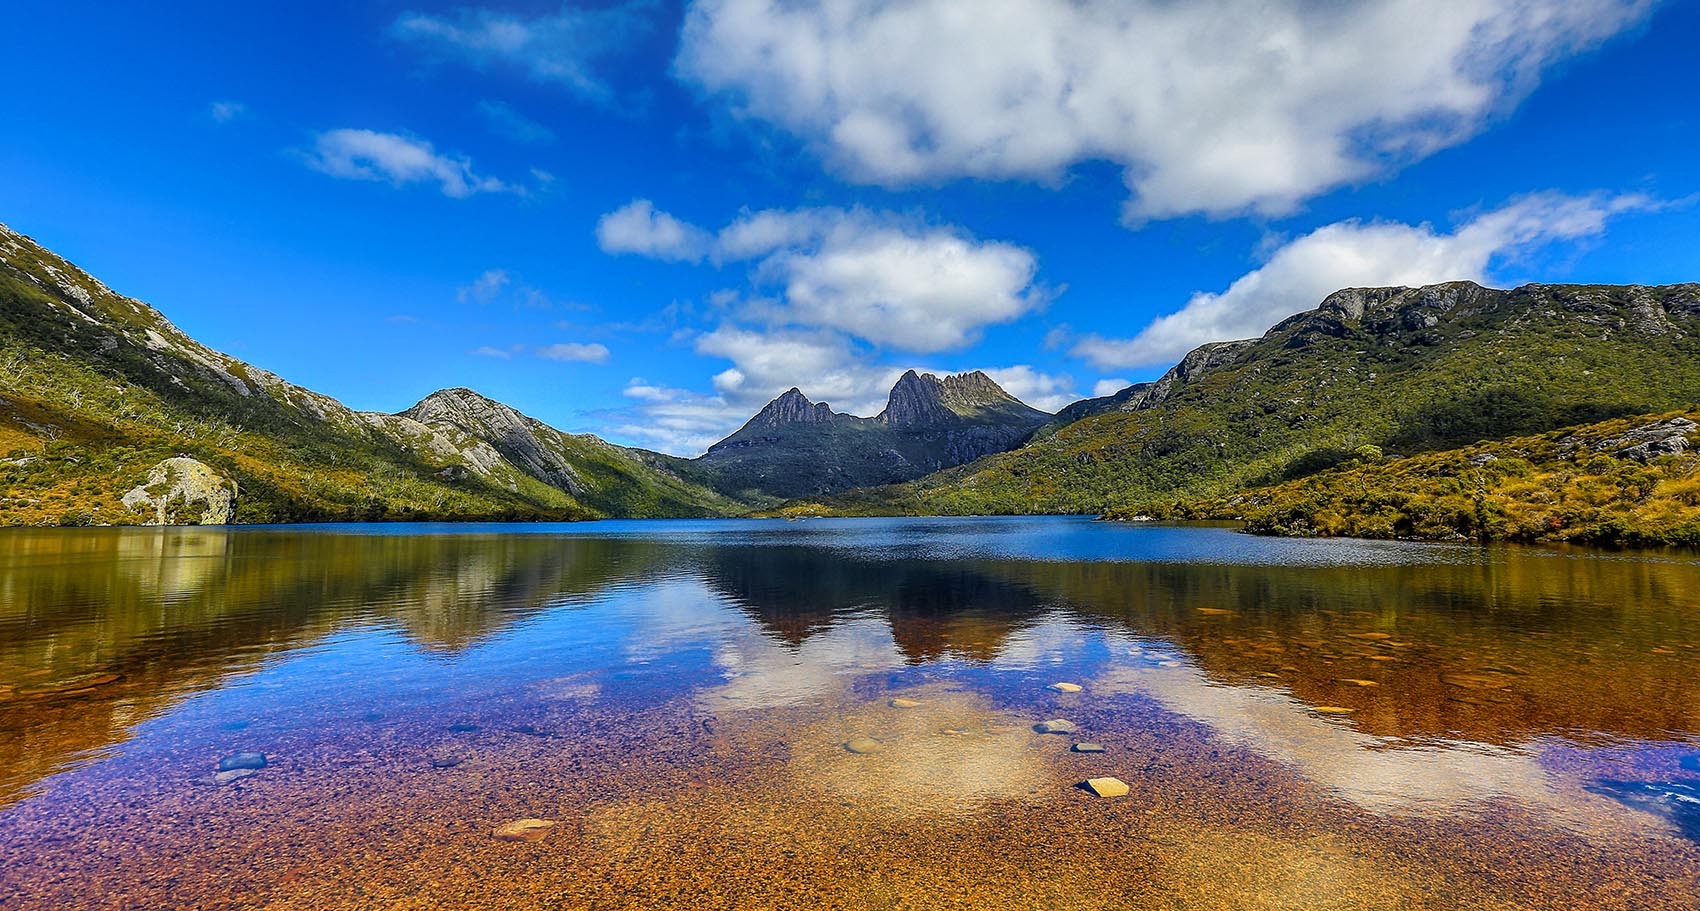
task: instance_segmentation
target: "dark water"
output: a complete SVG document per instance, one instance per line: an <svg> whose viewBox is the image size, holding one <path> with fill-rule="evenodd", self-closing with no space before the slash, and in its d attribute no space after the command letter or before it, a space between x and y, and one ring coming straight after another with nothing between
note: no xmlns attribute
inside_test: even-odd
<svg viewBox="0 0 1700 911"><path fill-rule="evenodd" d="M352 526L303 529L10 531L0 535L0 908L1422 908L1700 908L1700 563L1688 556L1253 539L1221 529L1125 526L1071 519L608 523L568 526ZM494 829L522 817L552 821L539 840L499 841ZM221 758L261 752L264 769L215 780ZM1077 785L1102 776L1126 782L1127 796L1100 799ZM1074 735L1035 733L1033 724L1070 720Z"/></svg>

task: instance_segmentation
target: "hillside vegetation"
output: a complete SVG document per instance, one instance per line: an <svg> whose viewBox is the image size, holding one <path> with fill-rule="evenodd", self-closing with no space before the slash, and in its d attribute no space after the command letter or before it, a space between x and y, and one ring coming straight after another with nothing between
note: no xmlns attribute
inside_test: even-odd
<svg viewBox="0 0 1700 911"><path fill-rule="evenodd" d="M550 440L574 450L561 456L582 482L576 487L558 486L506 458L498 448L454 422L429 423L403 415L360 412L197 343L144 303L116 294L91 276L24 237L0 225L0 456L0 524L122 524L145 521L150 513L125 507L120 500L165 459L189 455L235 483L237 522L429 519L584 519L608 514L611 504L631 505L637 515L703 515L743 509L676 475L660 457L607 445L591 447L559 433Z"/></svg>
<svg viewBox="0 0 1700 911"><path fill-rule="evenodd" d="M1419 288L1349 289L1330 295L1318 309L1291 317L1253 342L1205 346L1159 381L1065 410L1063 417L1086 416L1042 429L1023 447L909 483L784 504L781 514L902 514L1105 513L1156 500L1206 499L1309 475L1348 460L1364 445L1389 453L1414 454L1631 415L1667 412L1700 402L1700 285L1642 286L1530 285L1503 292L1468 283L1450 283Z"/></svg>
<svg viewBox="0 0 1700 911"><path fill-rule="evenodd" d="M1681 412L1625 419L1400 459L1385 459L1372 447L1366 447L1344 465L1304 478L1224 497L1134 504L1111 518L1226 519L1245 521L1248 532L1287 536L1340 536L1429 540L1470 539L1642 546L1700 546L1700 457L1694 446L1700 427L1700 408Z"/></svg>

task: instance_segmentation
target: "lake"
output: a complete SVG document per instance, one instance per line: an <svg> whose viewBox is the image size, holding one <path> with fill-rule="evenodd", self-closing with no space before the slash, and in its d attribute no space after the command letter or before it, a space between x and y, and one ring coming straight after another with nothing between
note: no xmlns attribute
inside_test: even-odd
<svg viewBox="0 0 1700 911"><path fill-rule="evenodd" d="M1114 524L1074 518L1005 518L46 530L0 532L0 908L627 908L1700 909L1700 560L1691 555L1253 538L1225 528ZM1129 786L1125 796L1099 797L1081 783L1112 776Z"/></svg>

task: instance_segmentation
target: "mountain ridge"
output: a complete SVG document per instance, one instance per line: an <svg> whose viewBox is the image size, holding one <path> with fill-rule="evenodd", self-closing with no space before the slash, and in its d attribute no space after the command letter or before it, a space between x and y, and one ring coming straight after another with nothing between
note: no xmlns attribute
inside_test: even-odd
<svg viewBox="0 0 1700 911"><path fill-rule="evenodd" d="M118 294L94 277L9 227L0 226L0 450L13 453L0 464L6 495L0 502L4 521L83 523L135 520L120 500L157 462L189 455L239 483L238 522L417 518L595 518L615 504L635 515L709 515L741 512L748 508L682 478L666 457L608 445L593 445L511 411L486 410L506 429L525 428L535 442L560 448L553 465L559 486L515 463L467 422L426 422L422 413L362 412L197 342L144 302Z"/></svg>
<svg viewBox="0 0 1700 911"><path fill-rule="evenodd" d="M1335 291L1315 308L1283 320L1256 340L1202 345L1156 383L1135 384L1109 397L1073 404L1022 447L904 484L787 504L780 512L871 514L908 513L1098 512L1160 496L1207 496L1327 468L1365 444L1403 452L1431 450L1625 416L1680 409L1700 398L1700 284L1641 286L1530 284L1507 290L1489 289L1472 282L1448 282L1415 288L1360 288Z"/></svg>
<svg viewBox="0 0 1700 911"><path fill-rule="evenodd" d="M796 386L769 402L741 428L713 445L692 463L704 479L722 491L746 498L778 498L836 492L856 487L911 479L1017 445L1052 417L1012 397L981 370L938 377L909 369L892 385L885 408L872 418L832 411L827 402L814 403Z"/></svg>

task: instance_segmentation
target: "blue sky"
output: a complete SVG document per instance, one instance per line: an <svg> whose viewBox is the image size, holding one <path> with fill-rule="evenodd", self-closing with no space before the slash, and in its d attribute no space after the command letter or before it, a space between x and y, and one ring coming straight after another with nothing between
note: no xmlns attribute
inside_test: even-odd
<svg viewBox="0 0 1700 911"><path fill-rule="evenodd" d="M467 385L562 428L693 455L791 384L842 409L871 414L902 369L984 370L1045 409L1156 375L1198 342L1253 335L1337 287L1451 280L1662 283L1700 279L1700 102L1700 3L1612 0L1371 0L1361 3L1004 0L975 6L947 0L636 0L627 3L363 4L31 4L10 11L0 50L13 78L0 99L0 219L164 313L201 341L364 409L398 411L438 387Z"/></svg>

